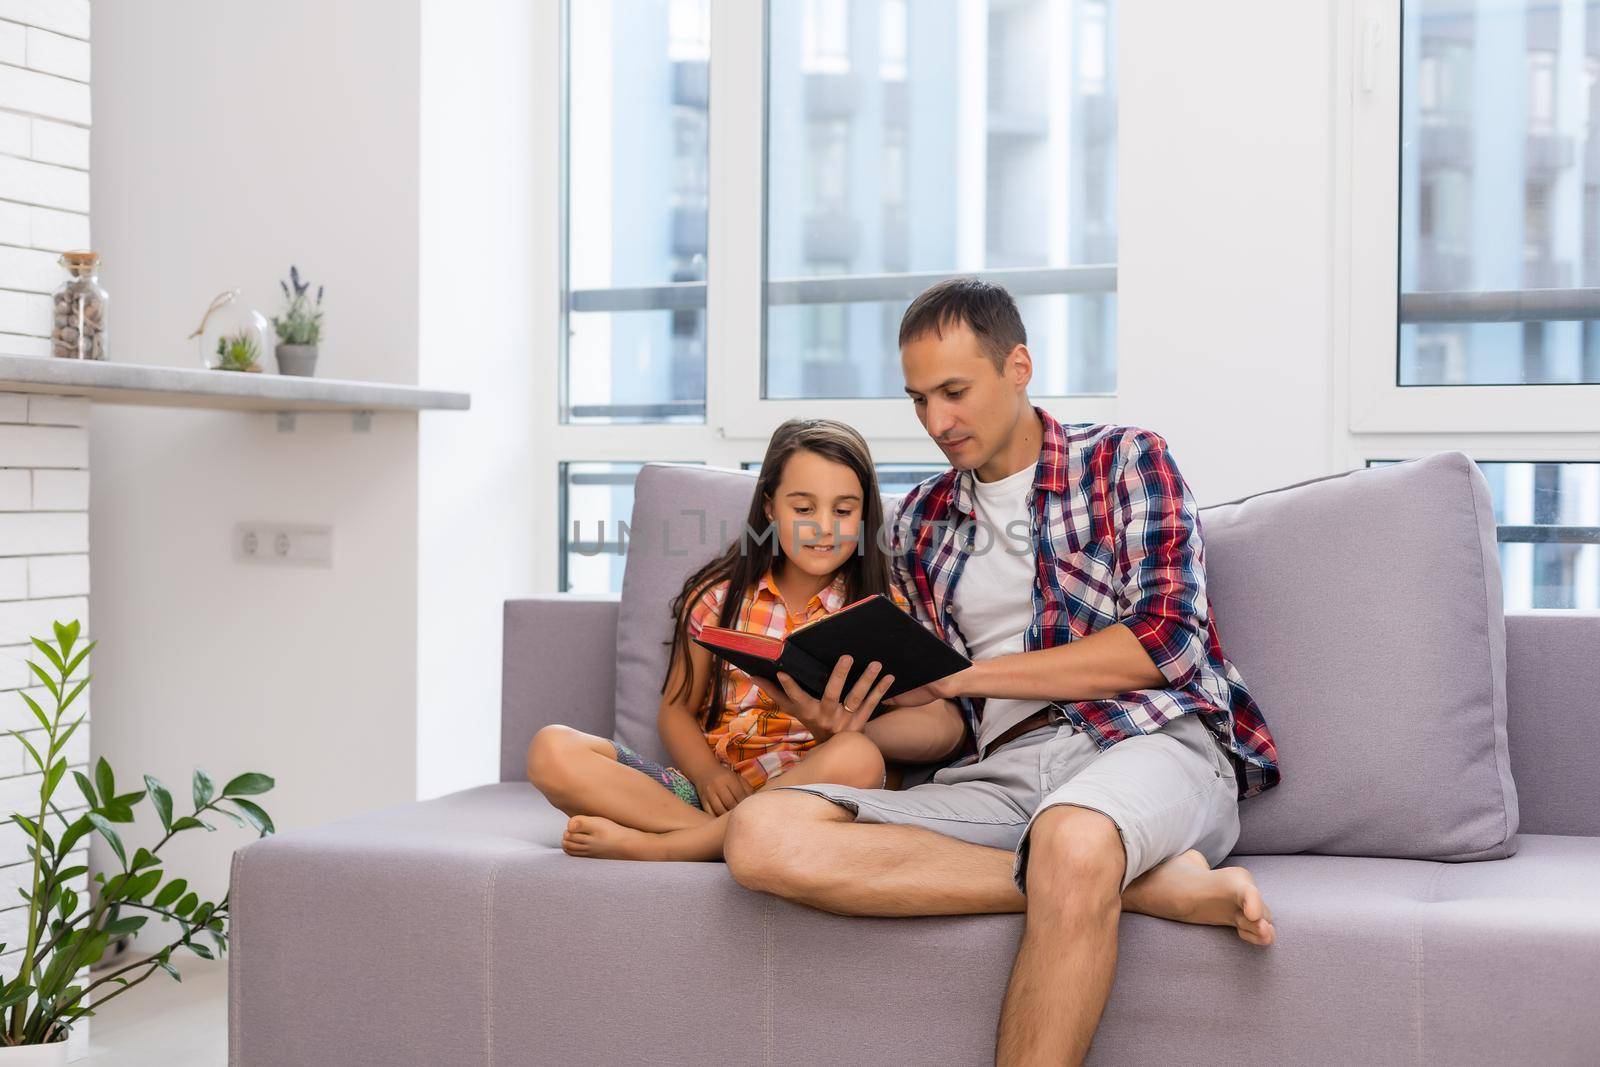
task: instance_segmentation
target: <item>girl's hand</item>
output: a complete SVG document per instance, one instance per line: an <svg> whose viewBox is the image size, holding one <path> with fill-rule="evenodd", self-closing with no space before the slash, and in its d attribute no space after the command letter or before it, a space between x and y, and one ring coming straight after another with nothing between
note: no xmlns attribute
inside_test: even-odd
<svg viewBox="0 0 1600 1067"><path fill-rule="evenodd" d="M700 797L703 809L716 817L730 811L753 791L743 776L719 763L716 767L700 775L689 775Z"/></svg>
<svg viewBox="0 0 1600 1067"><path fill-rule="evenodd" d="M882 668L880 662L872 661L848 694L840 695L853 661L847 654L839 659L820 698L810 697L787 673L779 672L777 676L782 692L776 693L756 679L756 684L773 699L778 708L799 721L820 741L840 732L860 731L892 684L894 675L877 676Z"/></svg>

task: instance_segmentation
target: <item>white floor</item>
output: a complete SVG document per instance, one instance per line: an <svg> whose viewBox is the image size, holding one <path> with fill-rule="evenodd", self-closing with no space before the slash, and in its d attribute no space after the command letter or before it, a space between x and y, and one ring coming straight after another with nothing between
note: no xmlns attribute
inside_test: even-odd
<svg viewBox="0 0 1600 1067"><path fill-rule="evenodd" d="M208 961L187 955L179 964L182 983L160 973L100 1008L90 1021L90 1056L77 1062L99 1067L205 1067L227 1064L227 965L224 960Z"/></svg>

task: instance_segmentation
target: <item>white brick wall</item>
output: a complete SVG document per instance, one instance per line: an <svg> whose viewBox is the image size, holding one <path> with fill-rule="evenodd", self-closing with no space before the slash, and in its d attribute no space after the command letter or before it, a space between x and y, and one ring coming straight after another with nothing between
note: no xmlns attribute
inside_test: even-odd
<svg viewBox="0 0 1600 1067"><path fill-rule="evenodd" d="M66 276L54 260L64 250L90 247L89 190L90 57L88 0L0 0L0 354L48 357L52 309L47 297ZM13 464L7 442L0 438L0 466L75 466L72 462L35 464L32 459Z"/></svg>
<svg viewBox="0 0 1600 1067"><path fill-rule="evenodd" d="M0 0L0 353L49 358L52 309L49 296L66 276L54 260L64 250L89 247L90 0ZM0 394L0 820L15 810L36 810L38 774L26 775L26 753L4 730L38 731L38 724L16 692L24 688L48 710L54 701L27 669L30 636L50 634L52 621L79 618L88 635L88 403L81 398ZM0 974L12 969L25 937L16 889L29 870L22 835L13 826L0 828L0 939L9 949L0 959ZM69 765L87 765L90 746L87 722L69 742ZM68 1052L75 1059L87 1049L87 1025L78 1026ZM84 802L69 777L57 797L79 809ZM69 714L88 710L86 691Z"/></svg>
<svg viewBox="0 0 1600 1067"><path fill-rule="evenodd" d="M45 662L28 638L50 635L53 621L81 620L84 641L89 639L88 470L89 405L82 398L0 393L0 821L15 811L36 813L41 775L31 767L25 750L7 731L17 730L40 748L43 732L17 691L23 690L49 712L55 701L28 669L25 661ZM25 915L15 888L32 875L24 838L14 826L0 826L0 939L9 949L0 959L0 974L15 967L17 950L26 943ZM70 767L88 768L90 723L86 721L70 739L65 753ZM57 801L69 817L85 805L70 775L57 792ZM90 713L90 690L77 699L68 716ZM74 1036L80 1048L87 1034Z"/></svg>

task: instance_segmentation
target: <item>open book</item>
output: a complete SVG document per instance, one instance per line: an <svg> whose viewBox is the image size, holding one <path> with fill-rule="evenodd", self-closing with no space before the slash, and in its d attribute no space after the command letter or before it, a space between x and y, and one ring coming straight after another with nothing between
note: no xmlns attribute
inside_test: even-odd
<svg viewBox="0 0 1600 1067"><path fill-rule="evenodd" d="M776 684L776 673L781 670L813 697L820 697L839 658L847 654L854 658L841 693L846 695L873 660L883 664L878 677L891 673L896 680L884 696L891 697L948 676L970 665L970 660L944 643L881 593L855 601L829 616L804 624L782 638L711 626L703 627L695 641L750 675Z"/></svg>

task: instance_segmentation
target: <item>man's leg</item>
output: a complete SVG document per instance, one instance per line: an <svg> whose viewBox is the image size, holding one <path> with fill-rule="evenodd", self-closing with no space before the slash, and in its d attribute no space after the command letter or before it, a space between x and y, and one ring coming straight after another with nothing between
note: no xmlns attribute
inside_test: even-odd
<svg viewBox="0 0 1600 1067"><path fill-rule="evenodd" d="M1115 971L1124 851L1116 826L1102 813L1062 804L1041 813L1030 829L1031 853L1026 875L1028 892L1025 929L1009 982L997 1032L996 1064L1079 1064L1086 1054L1109 995Z"/></svg>
<svg viewBox="0 0 1600 1067"><path fill-rule="evenodd" d="M1026 903L1012 876L1013 854L1009 850L975 845L917 826L855 823L853 813L830 800L796 789L778 789L748 797L732 812L724 849L730 871L740 884L841 915L910 916L1019 912Z"/></svg>

